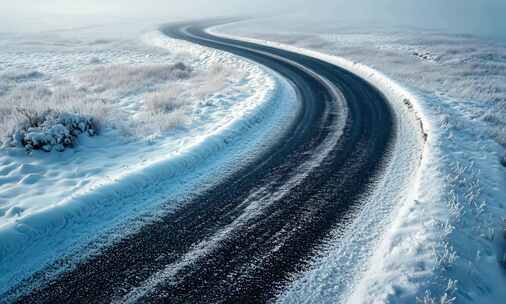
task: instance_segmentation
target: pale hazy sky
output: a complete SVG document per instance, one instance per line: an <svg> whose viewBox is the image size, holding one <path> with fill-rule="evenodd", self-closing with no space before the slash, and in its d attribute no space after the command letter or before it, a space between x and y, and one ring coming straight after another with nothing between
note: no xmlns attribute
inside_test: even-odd
<svg viewBox="0 0 506 304"><path fill-rule="evenodd" d="M13 20L52 14L75 15L105 15L144 18L154 17L173 18L191 18L238 14L246 14L250 15L261 14L273 14L291 12L302 12L309 18L313 19L324 18L329 21L357 23L368 21L388 25L407 25L430 28L440 28L458 32L501 36L506 37L506 0L346 0L213 0L49 0L45 1L37 0L0 0L0 19Z"/></svg>

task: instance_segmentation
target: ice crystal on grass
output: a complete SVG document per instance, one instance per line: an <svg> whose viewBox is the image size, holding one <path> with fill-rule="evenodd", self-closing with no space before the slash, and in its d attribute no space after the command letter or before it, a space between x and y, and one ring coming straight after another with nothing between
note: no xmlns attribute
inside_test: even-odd
<svg viewBox="0 0 506 304"><path fill-rule="evenodd" d="M80 80L95 91L100 92L113 89L120 89L134 91L144 89L154 85L171 81L175 81L187 79L192 76L193 69L189 66L181 62L167 65L163 64L142 64L133 65L129 64L103 65L97 67L83 74L80 78Z"/></svg>

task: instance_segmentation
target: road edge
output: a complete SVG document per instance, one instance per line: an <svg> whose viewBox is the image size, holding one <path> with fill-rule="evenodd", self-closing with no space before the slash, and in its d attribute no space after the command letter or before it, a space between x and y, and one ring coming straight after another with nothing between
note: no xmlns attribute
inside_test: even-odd
<svg viewBox="0 0 506 304"><path fill-rule="evenodd" d="M389 290L395 288L410 290L413 298L426 287L422 285L413 288L413 283L406 279L409 275L404 278L397 277L394 273L389 273L385 268L391 267L397 256L389 256L393 246L400 241L394 239L399 237L398 230L409 224L404 216L417 205L423 195L420 191L420 186L426 170L430 165L430 157L425 157L431 154L433 123L423 105L422 98L411 92L384 74L366 65L349 60L345 58L313 50L309 50L286 44L260 39L220 32L220 29L243 21L232 22L210 27L206 30L209 34L224 38L239 40L282 49L314 57L344 69L362 78L385 95L392 107L410 118L412 127L419 130L421 145L420 157L416 172L410 183L410 189L406 189L407 195L397 205L392 215L391 221L383 234L382 239L378 242L373 254L368 260L366 270L356 274L350 290L344 293L343 303L369 303L374 294L381 296L376 291L381 290ZM388 302L388 297L381 300Z"/></svg>

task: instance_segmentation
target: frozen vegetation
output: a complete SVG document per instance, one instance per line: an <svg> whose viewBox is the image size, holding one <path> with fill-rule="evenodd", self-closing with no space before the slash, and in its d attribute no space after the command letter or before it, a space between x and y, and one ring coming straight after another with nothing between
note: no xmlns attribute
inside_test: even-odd
<svg viewBox="0 0 506 304"><path fill-rule="evenodd" d="M304 24L304 28L297 26L298 22L282 20L263 20L262 24L251 21L218 28L219 32L253 38L290 48L312 50L311 54L336 63L366 78L385 92L396 90L398 98L408 100L420 115L428 138L424 148L421 163L411 187L391 214L379 239L371 244L367 264L356 267L356 276L347 282L341 270L338 277L332 272L341 267L335 263L349 262L343 255L350 245L341 240L329 246L314 263L313 267L280 298L280 303L303 299L308 302L393 303L498 303L505 298L504 283L505 241L503 223L506 216L505 193L506 175L504 164L506 142L506 44L500 41L486 40L478 37L402 28L344 27L327 23ZM352 252L356 256L363 251L364 242ZM347 263L346 273L355 264ZM356 234L361 230L349 231ZM348 287L345 293L342 286Z"/></svg>
<svg viewBox="0 0 506 304"><path fill-rule="evenodd" d="M234 72L218 66L194 68L187 63L166 57L166 62L175 62L168 64L158 62L154 63L148 57L145 61L126 63L114 58L106 58L99 60L93 57L88 65L84 65L78 70L63 75L51 71L25 70L23 64L32 64L34 68L44 64L34 61L14 64L0 75L2 86L0 96L0 139L4 148L24 146L28 150L37 149L61 151L76 144L77 137L82 134L92 136L98 134L99 127L121 129L125 135L137 136L137 138L158 136L169 130L184 126L191 118L193 110L197 103L208 95L218 92L228 80L241 78L240 72ZM69 55L59 47L50 51L70 61L73 56L79 56L78 50L72 44ZM7 51L2 55L11 61L23 60L22 56L11 54ZM53 68L58 72L59 60ZM7 58L10 54L15 58ZM113 62L106 63L105 59Z"/></svg>

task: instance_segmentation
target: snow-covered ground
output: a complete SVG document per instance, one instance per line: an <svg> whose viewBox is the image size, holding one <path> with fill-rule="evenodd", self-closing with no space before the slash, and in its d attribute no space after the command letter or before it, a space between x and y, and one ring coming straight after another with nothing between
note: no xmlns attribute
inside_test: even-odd
<svg viewBox="0 0 506 304"><path fill-rule="evenodd" d="M324 303L328 302L373 303L498 303L506 298L505 279L506 247L503 235L503 221L506 216L506 168L501 165L506 146L506 44L465 35L450 35L438 32L403 29L341 28L327 23L311 25L281 19L244 22L217 28L212 31L228 35L245 37L310 54L338 64L366 78L384 92L399 106L403 100L408 99L422 120L428 139L423 148L422 160L409 192L398 201L377 241L369 243L369 254L363 262L363 247L343 248L348 245L341 235L339 243L324 249L311 268L294 283L280 298L280 302ZM357 258L361 264L351 283L343 282L349 279L347 267L356 267ZM351 234L365 231L352 229Z"/></svg>
<svg viewBox="0 0 506 304"><path fill-rule="evenodd" d="M114 240L117 231L133 232L138 225L174 208L184 195L211 185L253 155L251 148L261 149L266 141L275 141L295 114L294 93L286 82L272 72L233 56L169 39L153 29L139 33L139 25L131 23L123 26L136 29L125 37L125 27L104 25L28 34L0 33L0 135L3 146L0 150L0 294L65 253L70 263ZM506 145L506 45L469 36L423 31L349 28L315 25L303 28L264 20L218 28L221 32L273 41L345 67L369 80L387 95L408 127L411 122L413 129L400 129L401 145L410 149L393 152L393 159L378 189L395 189L390 193L374 192L352 226L333 243L331 239L307 272L300 276L280 298L280 302L415 303L497 303L504 298L506 252L502 230L506 209L506 169L501 164ZM16 108L17 104L42 112L51 109L95 118L100 127L98 136L78 135L76 144L62 152L27 151L21 147L11 147L6 140L25 118ZM423 142L417 119L421 119L429 140ZM415 160L400 169L396 164ZM424 146L421 162L416 158Z"/></svg>
<svg viewBox="0 0 506 304"><path fill-rule="evenodd" d="M254 156L254 152L282 134L296 113L295 94L291 86L275 73L243 59L217 51L170 39L156 30L136 32L127 37L115 36L109 25L77 29L50 31L30 34L0 33L0 133L2 144L0 151L0 294L64 254L69 257L69 264L105 244L114 240L117 226L123 227L122 233L133 232L138 225L178 206L168 201L182 201L183 197L212 185ZM24 122L26 109L43 117L48 110L67 115L74 113L82 117L93 117L99 126L99 135L79 134L73 147L49 147L43 149L54 151L28 150L20 143L9 139ZM38 128L21 131L40 134L48 129Z"/></svg>

